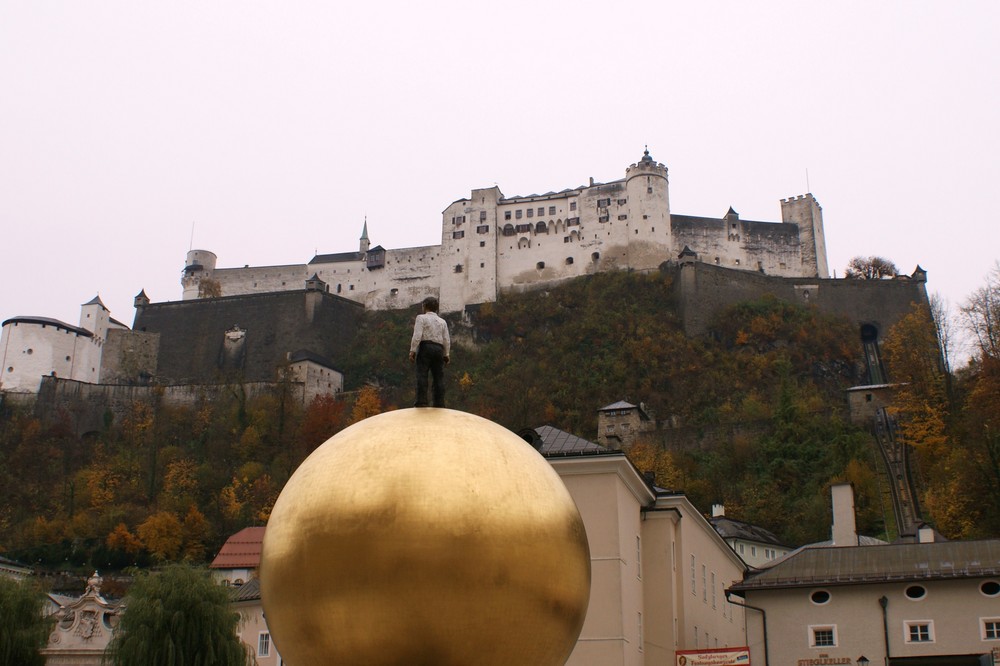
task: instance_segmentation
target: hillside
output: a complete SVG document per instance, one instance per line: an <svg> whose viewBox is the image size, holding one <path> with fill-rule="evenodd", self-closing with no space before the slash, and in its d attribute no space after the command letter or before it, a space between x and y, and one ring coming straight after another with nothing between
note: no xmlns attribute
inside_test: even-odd
<svg viewBox="0 0 1000 666"><path fill-rule="evenodd" d="M869 435L845 422L843 389L862 381L861 350L855 329L845 321L769 298L737 305L720 314L705 337L685 337L673 302L670 275L611 273L580 279L550 290L507 296L472 313L467 320L451 318L455 347L448 371L448 407L477 413L513 429L547 424L595 440L598 408L621 399L645 403L657 419L670 424L639 441L630 453L640 468L656 471L658 485L686 491L696 506L707 512L712 503L725 503L729 516L763 525L794 545L829 537L828 483L843 478L855 482L861 532L878 536L884 527ZM32 415L7 406L0 421L0 553L41 565L112 568L170 560L210 558L227 535L248 524L263 524L283 483L309 452L338 430L369 414L410 404L413 398L412 367L406 358L414 311L365 313L341 367L348 379L346 396L318 400L303 409L281 391L251 400L235 385L230 400L205 403L195 410L137 403L125 419L109 419L102 434L80 440L65 425L46 428Z"/></svg>

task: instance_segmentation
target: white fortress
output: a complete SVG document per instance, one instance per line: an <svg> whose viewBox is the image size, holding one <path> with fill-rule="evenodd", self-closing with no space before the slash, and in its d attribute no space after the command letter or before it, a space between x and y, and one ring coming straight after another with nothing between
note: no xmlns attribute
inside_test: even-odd
<svg viewBox="0 0 1000 666"><path fill-rule="evenodd" d="M3 322L0 338L0 389L9 392L37 392L40 378L45 375L66 378L88 383L100 383L102 378L102 355L110 330L128 330L127 326L111 318L108 309L96 295L92 300L82 305L79 327L53 319L42 317L14 317Z"/></svg>
<svg viewBox="0 0 1000 666"><path fill-rule="evenodd" d="M639 161L627 168L623 179L538 195L507 197L496 187L473 190L470 197L455 201L443 211L441 245L388 250L380 246L370 247L366 222L358 251L317 255L305 264L234 268L216 268L217 256L206 249L189 251L182 279L184 300L291 290L322 288L376 310L407 308L431 294L440 298L442 312L461 311L466 305L495 301L501 292L524 290L598 272L618 270L650 271L669 261L692 260L785 277L829 277L821 209L811 193L781 201L782 223L743 221L732 208L721 218L674 215L669 208L668 168L652 159L647 150Z"/></svg>

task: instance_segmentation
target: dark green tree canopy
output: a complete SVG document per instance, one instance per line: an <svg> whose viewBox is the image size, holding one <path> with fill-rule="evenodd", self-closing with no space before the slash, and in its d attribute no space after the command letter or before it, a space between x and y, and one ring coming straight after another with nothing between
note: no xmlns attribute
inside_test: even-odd
<svg viewBox="0 0 1000 666"><path fill-rule="evenodd" d="M225 588L215 583L206 570L185 565L172 565L158 572L140 575L125 598L125 609L105 656L105 663L115 666L247 666L253 663L253 657L248 648L241 643L236 632L240 616L230 608L228 595Z"/></svg>
<svg viewBox="0 0 1000 666"><path fill-rule="evenodd" d="M30 582L18 582L0 575L0 666L42 666L46 661L38 652L46 645L51 627L51 622L42 615L43 594Z"/></svg>

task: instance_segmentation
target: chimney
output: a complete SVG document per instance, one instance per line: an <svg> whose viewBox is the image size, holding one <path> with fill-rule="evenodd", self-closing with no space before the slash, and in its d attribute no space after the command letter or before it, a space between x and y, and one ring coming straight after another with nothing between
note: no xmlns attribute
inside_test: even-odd
<svg viewBox="0 0 1000 666"><path fill-rule="evenodd" d="M723 504L712 504L712 518L721 517L725 517L725 509Z"/></svg>
<svg viewBox="0 0 1000 666"><path fill-rule="evenodd" d="M931 543L935 542L935 536L933 528L925 524L918 529L918 543Z"/></svg>
<svg viewBox="0 0 1000 666"><path fill-rule="evenodd" d="M833 516L832 535L833 545L838 547L845 546L859 546L856 528L855 510L853 488L850 483L836 483L831 488Z"/></svg>

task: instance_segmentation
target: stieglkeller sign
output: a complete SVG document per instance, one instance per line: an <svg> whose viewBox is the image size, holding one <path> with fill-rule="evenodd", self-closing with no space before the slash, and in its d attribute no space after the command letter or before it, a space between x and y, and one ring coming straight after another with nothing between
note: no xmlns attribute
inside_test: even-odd
<svg viewBox="0 0 1000 666"><path fill-rule="evenodd" d="M676 666L750 666L750 655L748 647L736 647L734 648L723 648L696 650L681 650L676 652Z"/></svg>

